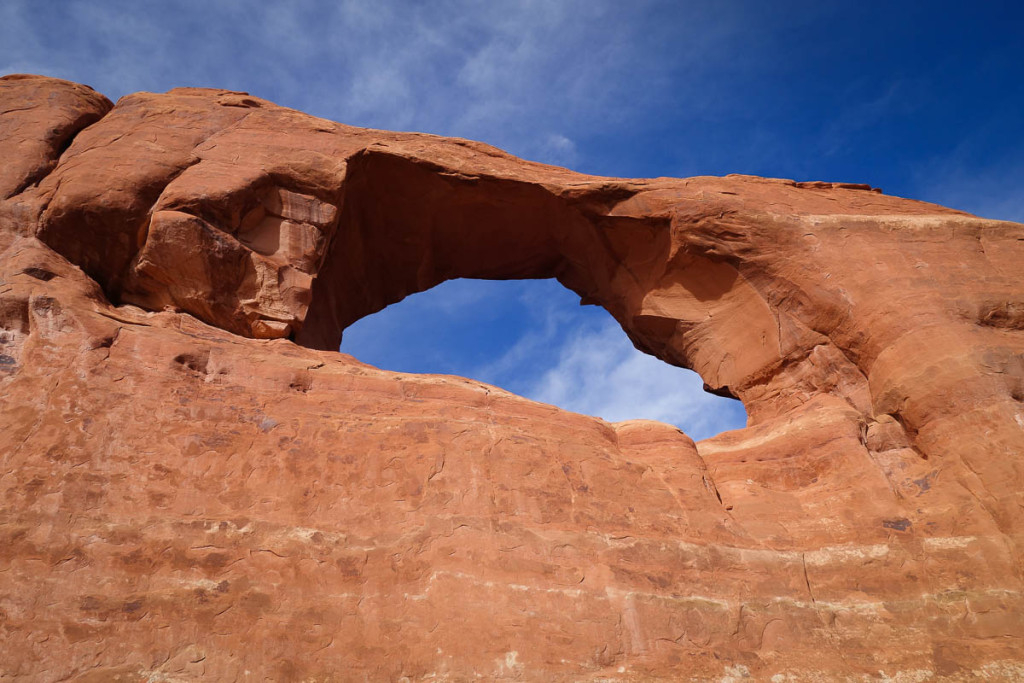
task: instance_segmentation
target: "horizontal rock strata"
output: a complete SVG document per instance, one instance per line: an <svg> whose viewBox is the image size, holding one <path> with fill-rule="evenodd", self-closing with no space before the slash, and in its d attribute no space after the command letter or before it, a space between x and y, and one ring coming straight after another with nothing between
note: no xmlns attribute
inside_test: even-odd
<svg viewBox="0 0 1024 683"><path fill-rule="evenodd" d="M193 88L125 96L115 105L85 86L37 76L0 78L0 584L0 678L37 681L330 680L901 680L1013 680L1024 676L1021 556L1024 500L1024 227L879 193L866 186L737 176L634 180L595 177L524 161L478 142L359 129L297 113L244 93ZM613 315L637 348L701 374L709 390L743 400L750 425L695 444L676 428L645 420L611 424L530 401L471 380L381 371L335 351L346 326L408 295L457 278L552 278Z"/></svg>

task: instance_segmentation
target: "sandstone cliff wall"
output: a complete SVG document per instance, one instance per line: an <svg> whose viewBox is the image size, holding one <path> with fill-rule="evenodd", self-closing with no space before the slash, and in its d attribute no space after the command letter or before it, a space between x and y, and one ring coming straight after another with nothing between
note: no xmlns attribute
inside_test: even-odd
<svg viewBox="0 0 1024 683"><path fill-rule="evenodd" d="M113 104L83 85L20 75L0 82L0 677L30 680L670 680L1007 679L1024 676L1021 582L1024 431L1024 227L882 194L866 186L737 176L634 180L594 177L524 161L477 142L353 128L289 110L243 93L201 89L130 95ZM538 404L467 379L383 372L335 351L345 326L409 295L454 278L552 278L611 313L639 349L700 373L710 389L744 401L750 426L697 443L670 425L639 421L612 424Z"/></svg>

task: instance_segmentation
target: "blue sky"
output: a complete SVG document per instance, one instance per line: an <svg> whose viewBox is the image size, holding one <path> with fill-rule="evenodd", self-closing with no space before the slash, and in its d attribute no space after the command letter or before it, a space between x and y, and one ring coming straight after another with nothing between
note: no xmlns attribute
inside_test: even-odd
<svg viewBox="0 0 1024 683"><path fill-rule="evenodd" d="M161 91L184 85L233 88L348 124L477 138L527 158L598 174L635 177L742 173L809 180L867 182L895 195L930 200L990 217L1024 221L1024 5L1018 2L769 2L437 1L257 2L249 1L153 2L6 0L0 5L0 72L42 73L87 83L113 99L138 90ZM457 281L415 296L352 327L342 348L385 368L469 375L545 401L612 419L647 416L675 423L697 438L742 425L742 410L733 402L699 394L700 379L638 355L601 310L579 307L575 298L552 283L481 283Z"/></svg>

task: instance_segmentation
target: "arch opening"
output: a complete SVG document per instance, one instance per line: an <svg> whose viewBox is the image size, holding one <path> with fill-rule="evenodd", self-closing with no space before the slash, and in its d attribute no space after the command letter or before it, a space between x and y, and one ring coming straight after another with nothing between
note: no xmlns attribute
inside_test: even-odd
<svg viewBox="0 0 1024 683"><path fill-rule="evenodd" d="M391 371L457 375L485 382L534 400L615 422L630 419L652 419L675 425L696 441L746 426L746 412L740 401L707 393L698 373L671 365L636 349L611 315L600 306L580 306L579 297L552 279L530 280L497 280L455 279L410 296L374 314L363 317L345 329L339 350L378 367Z"/></svg>

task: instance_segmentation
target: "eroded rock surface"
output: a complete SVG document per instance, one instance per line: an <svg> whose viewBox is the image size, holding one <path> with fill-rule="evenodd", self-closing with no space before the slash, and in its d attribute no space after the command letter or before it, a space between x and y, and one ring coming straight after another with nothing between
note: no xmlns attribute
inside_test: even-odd
<svg viewBox="0 0 1024 683"><path fill-rule="evenodd" d="M0 78L0 455L0 677L21 680L741 680L1010 680L1024 676L1021 570L1024 432L1024 227L882 194L866 186L743 177L630 180L592 177L524 161L477 142L353 128L291 111L243 93L200 89L130 95L115 105L83 86L41 77ZM345 326L410 294L453 278L556 278L586 301L606 307L640 349L699 372L710 389L744 400L750 426L696 444L672 426L640 421L613 424L538 404L467 379L387 373L335 352Z"/></svg>

